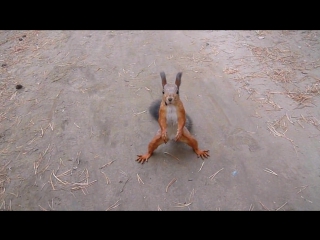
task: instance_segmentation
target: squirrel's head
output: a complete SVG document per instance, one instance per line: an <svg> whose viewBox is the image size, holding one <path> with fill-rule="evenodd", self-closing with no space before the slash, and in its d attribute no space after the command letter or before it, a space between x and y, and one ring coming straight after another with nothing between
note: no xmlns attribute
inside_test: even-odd
<svg viewBox="0 0 320 240"><path fill-rule="evenodd" d="M172 104L176 104L179 99L179 87L181 83L181 80L182 72L180 72L176 75L176 79L175 84L171 84L167 83L165 74L166 73L162 72L160 74L162 80L163 92L163 101L164 101L166 105Z"/></svg>

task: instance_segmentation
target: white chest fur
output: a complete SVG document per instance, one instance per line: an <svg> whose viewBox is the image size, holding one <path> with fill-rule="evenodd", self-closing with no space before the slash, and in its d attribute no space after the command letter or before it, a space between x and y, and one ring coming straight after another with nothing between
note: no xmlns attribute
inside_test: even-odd
<svg viewBox="0 0 320 240"><path fill-rule="evenodd" d="M170 139L174 138L176 134L177 130L177 111L175 106L173 105L168 105L167 108L167 113L166 117L167 123L167 137Z"/></svg>

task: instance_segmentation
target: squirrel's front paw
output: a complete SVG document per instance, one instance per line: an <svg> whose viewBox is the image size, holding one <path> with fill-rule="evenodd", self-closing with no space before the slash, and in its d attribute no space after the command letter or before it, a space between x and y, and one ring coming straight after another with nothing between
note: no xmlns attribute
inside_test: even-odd
<svg viewBox="0 0 320 240"><path fill-rule="evenodd" d="M208 152L210 151L208 150L199 150L199 148L196 152L197 156L203 158L201 159L208 158L210 156Z"/></svg>
<svg viewBox="0 0 320 240"><path fill-rule="evenodd" d="M141 155L137 155L138 159L137 157L136 161L142 164L146 161L147 163L148 159L149 157L150 159L151 154L147 153L148 154Z"/></svg>
<svg viewBox="0 0 320 240"><path fill-rule="evenodd" d="M161 135L162 138L165 144L167 141L168 141L166 131L163 131Z"/></svg>
<svg viewBox="0 0 320 240"><path fill-rule="evenodd" d="M178 141L182 134L182 131L178 131L175 137L175 141Z"/></svg>

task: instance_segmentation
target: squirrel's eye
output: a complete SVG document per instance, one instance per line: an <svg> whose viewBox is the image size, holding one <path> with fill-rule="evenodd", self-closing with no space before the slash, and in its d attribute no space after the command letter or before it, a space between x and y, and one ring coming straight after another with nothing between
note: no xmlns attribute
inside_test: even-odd
<svg viewBox="0 0 320 240"><path fill-rule="evenodd" d="M179 94L179 90L178 89L176 93Z"/></svg>
<svg viewBox="0 0 320 240"><path fill-rule="evenodd" d="M161 92L164 94L164 91Z"/></svg>

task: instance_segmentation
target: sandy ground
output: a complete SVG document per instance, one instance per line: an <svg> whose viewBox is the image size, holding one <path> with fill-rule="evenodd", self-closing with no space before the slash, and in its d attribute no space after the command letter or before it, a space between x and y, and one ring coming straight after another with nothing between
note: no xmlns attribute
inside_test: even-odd
<svg viewBox="0 0 320 240"><path fill-rule="evenodd" d="M153 210L277 210L281 211L298 210L320 210L320 112L319 108L320 78L320 31L0 31L0 210ZM193 132L201 148L210 150L210 157L204 161L198 158L190 147L181 143L171 142L160 146L148 162L142 165L135 161L136 155L145 153L148 145L158 128L157 122L152 119L147 110L152 101L162 96L160 71L165 71L168 82L173 82L178 71L183 71L180 95L187 112L193 120ZM16 84L21 84L24 88L16 89Z"/></svg>

